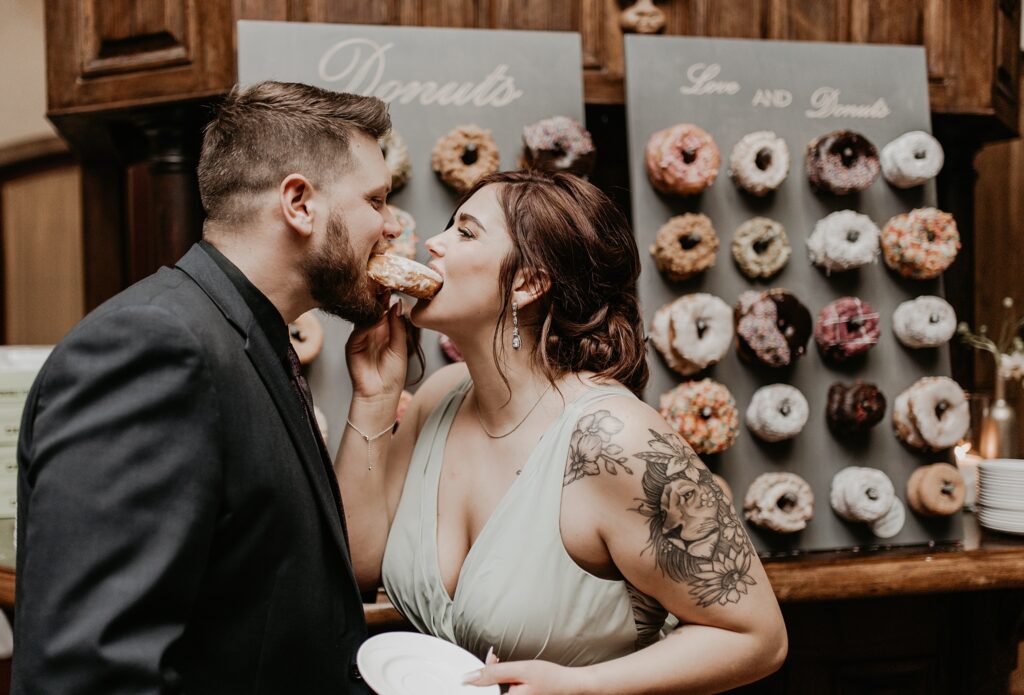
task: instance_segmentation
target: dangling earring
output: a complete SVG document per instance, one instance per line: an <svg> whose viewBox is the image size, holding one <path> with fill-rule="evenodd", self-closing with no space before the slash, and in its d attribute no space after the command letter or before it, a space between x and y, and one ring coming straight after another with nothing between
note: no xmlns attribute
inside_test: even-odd
<svg viewBox="0 0 1024 695"><path fill-rule="evenodd" d="M521 347L521 339L518 327L518 308L517 303L513 301L512 306L512 315L513 327L512 342L511 342L513 350L519 350Z"/></svg>

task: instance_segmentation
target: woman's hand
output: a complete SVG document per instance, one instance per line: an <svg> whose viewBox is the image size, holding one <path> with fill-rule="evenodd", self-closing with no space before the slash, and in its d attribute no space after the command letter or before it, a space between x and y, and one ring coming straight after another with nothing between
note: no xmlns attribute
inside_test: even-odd
<svg viewBox="0 0 1024 695"><path fill-rule="evenodd" d="M499 663L496 657L489 655L486 661L487 665L482 669L467 675L464 682L476 686L487 686L497 684L510 684L509 695L583 695L590 692L579 669L561 666L545 661L536 660Z"/></svg>
<svg viewBox="0 0 1024 695"><path fill-rule="evenodd" d="M355 328L346 344L346 360L353 387L353 399L373 400L384 398L394 398L396 402L403 388L406 376L408 352L407 347L407 331L401 302L397 301L376 324Z"/></svg>

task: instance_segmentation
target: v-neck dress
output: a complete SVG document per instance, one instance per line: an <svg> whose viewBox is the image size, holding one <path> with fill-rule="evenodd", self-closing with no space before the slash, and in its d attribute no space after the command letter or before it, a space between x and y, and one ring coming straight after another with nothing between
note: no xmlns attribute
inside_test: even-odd
<svg viewBox="0 0 1024 695"><path fill-rule="evenodd" d="M563 479L570 439L580 416L604 398L630 393L620 386L595 386L569 404L559 418L551 424L472 545L461 569L454 597L449 596L440 575L437 548L437 510L438 488L447 437L455 416L472 383L468 379L447 395L429 416L416 443L401 498L388 539L383 560L383 584L393 604L420 631L452 641L483 658L490 646L502 660L543 659L571 667L601 662L633 652L640 646L626 582L598 578L579 567L570 557L562 541L559 522Z"/></svg>

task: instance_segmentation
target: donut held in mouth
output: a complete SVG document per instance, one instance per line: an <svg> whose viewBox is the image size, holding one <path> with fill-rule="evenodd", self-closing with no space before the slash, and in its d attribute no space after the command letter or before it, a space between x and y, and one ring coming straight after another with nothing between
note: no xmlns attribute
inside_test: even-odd
<svg viewBox="0 0 1024 695"><path fill-rule="evenodd" d="M442 287L443 278L434 270L413 260L392 254L372 255L367 266L367 273L371 279L387 288L421 299L432 299Z"/></svg>

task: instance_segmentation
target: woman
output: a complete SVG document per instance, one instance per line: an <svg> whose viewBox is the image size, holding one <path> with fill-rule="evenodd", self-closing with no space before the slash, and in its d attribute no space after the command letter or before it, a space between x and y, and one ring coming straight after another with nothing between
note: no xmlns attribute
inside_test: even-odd
<svg viewBox="0 0 1024 695"><path fill-rule="evenodd" d="M647 380L642 318L635 289L640 259L626 220L598 189L577 177L514 171L487 176L464 197L448 229L427 241L432 266L445 278L440 293L411 310L412 323L450 335L466 360L437 371L418 389L393 440L366 441L390 423L403 373L403 342L386 321L354 334L347 351L356 396L336 467L346 499L356 572L363 587L374 588L381 577L394 604L420 630L455 642L481 656L495 651L485 670L468 678L474 684L515 683L512 694L717 692L761 678L779 667L787 651L785 627L768 579L733 509L691 448L638 396ZM681 626L664 628L669 613Z"/></svg>

